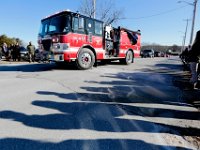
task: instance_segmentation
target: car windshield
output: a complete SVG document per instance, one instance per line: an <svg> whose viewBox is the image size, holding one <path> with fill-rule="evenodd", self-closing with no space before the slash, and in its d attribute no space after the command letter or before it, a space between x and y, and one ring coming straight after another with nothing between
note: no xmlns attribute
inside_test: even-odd
<svg viewBox="0 0 200 150"><path fill-rule="evenodd" d="M146 53L152 52L152 50L144 50L144 52L148 52Z"/></svg>
<svg viewBox="0 0 200 150"><path fill-rule="evenodd" d="M22 47L20 47L20 51L26 51L26 48Z"/></svg>
<svg viewBox="0 0 200 150"><path fill-rule="evenodd" d="M39 30L39 35L43 36L45 35L55 33L53 34L58 33L64 33L69 32L69 16L65 15L61 15L63 16L58 16L47 19L41 22L40 31Z"/></svg>

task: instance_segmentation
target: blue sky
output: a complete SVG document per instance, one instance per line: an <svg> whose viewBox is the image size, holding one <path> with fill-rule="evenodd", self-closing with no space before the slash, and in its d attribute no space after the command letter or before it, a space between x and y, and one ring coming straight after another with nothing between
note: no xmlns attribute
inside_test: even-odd
<svg viewBox="0 0 200 150"><path fill-rule="evenodd" d="M142 43L155 43L163 45L174 45L172 44L182 45L182 42L186 26L186 21L183 19L192 19L193 6L189 5L184 2L177 4L178 0L115 0L115 7L118 9L122 9L124 14L125 19L121 20L116 24L133 30L140 29L142 34ZM19 0L21 1L13 0L1 0L0 17L0 35L5 34L10 37L18 37L27 43L31 41L37 46L37 35L39 30L40 24L40 20L45 17L59 11L69 9L72 11L76 11L80 8L81 0ZM200 0L197 6L197 12L195 25L194 36L195 36L196 31L200 30ZM188 28L186 43L189 43L190 34L191 32L191 21L189 21ZM191 3L195 0L184 0ZM107 0L96 0L102 2Z"/></svg>

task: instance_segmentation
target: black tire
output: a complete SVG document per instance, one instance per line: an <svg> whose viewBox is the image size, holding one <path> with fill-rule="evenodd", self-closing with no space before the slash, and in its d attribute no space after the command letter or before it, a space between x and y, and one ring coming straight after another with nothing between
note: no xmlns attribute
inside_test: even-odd
<svg viewBox="0 0 200 150"><path fill-rule="evenodd" d="M76 61L77 67L82 70L84 70L92 68L95 62L95 56L93 52L89 49L85 48L84 48L79 52L78 57Z"/></svg>
<svg viewBox="0 0 200 150"><path fill-rule="evenodd" d="M125 59L120 60L120 63L128 65L132 63L133 63L133 58L134 60L133 53L133 52L129 50L126 54L126 55Z"/></svg>

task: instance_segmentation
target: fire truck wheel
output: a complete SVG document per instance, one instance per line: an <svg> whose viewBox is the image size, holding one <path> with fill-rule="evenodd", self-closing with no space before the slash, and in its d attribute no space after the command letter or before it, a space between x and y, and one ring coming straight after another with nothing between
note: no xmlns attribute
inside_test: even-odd
<svg viewBox="0 0 200 150"><path fill-rule="evenodd" d="M95 61L95 56L93 52L89 49L85 48L83 48L78 55L77 62L76 60L77 64L77 67L82 70L85 70L90 68L94 65Z"/></svg>
<svg viewBox="0 0 200 150"><path fill-rule="evenodd" d="M132 63L133 61L133 52L129 50L126 55L125 59L120 60L121 63L124 64L128 65Z"/></svg>

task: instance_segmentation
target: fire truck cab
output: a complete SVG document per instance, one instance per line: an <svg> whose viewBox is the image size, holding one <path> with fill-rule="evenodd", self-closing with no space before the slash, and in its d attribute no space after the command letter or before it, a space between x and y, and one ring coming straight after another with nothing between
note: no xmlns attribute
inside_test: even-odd
<svg viewBox="0 0 200 150"><path fill-rule="evenodd" d="M95 65L98 61L107 60L119 60L121 63L128 64L132 63L135 57L139 57L140 51L140 37L141 35L139 31L132 31L125 28L119 27L115 28L110 25L105 25L102 21L87 17L83 15L69 11L63 11L47 17L41 20L41 25L40 30L38 36L38 40L39 48L44 51L48 52L49 60L57 62L71 62L75 61L78 68L83 70L88 69Z"/></svg>

